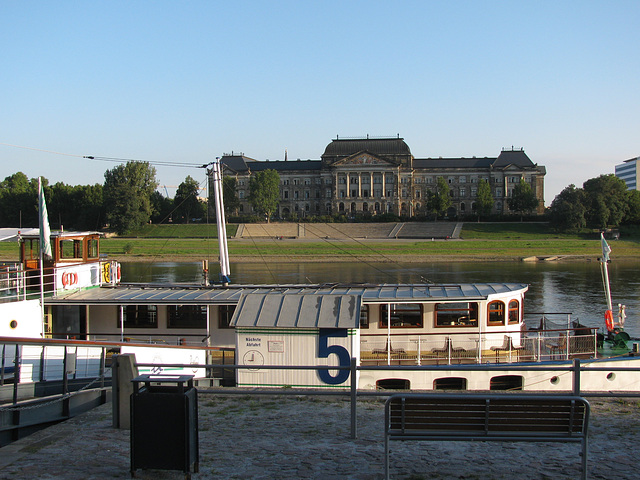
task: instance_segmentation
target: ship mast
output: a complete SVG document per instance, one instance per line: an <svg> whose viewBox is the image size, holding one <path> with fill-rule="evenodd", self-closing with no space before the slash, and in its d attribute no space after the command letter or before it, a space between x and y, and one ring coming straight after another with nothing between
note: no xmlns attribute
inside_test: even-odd
<svg viewBox="0 0 640 480"><path fill-rule="evenodd" d="M613 332L614 327L611 294L608 269L608 264L610 260L609 256L611 249L607 243L602 232L601 233L602 256L600 259L603 282L606 300L607 302L607 309L605 313L605 324L609 332Z"/></svg>
<svg viewBox="0 0 640 480"><path fill-rule="evenodd" d="M226 286L230 281L230 271L228 251L226 231L226 225L224 212L223 195L221 168L218 157L212 164L213 184L216 213L216 218L219 246L220 276L221 283Z"/></svg>

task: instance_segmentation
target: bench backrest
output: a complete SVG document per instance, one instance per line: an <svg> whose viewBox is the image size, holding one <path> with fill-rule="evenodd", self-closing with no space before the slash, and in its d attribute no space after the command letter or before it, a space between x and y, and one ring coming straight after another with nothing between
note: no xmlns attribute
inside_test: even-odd
<svg viewBox="0 0 640 480"><path fill-rule="evenodd" d="M519 437L532 439L538 436L550 439L557 438L581 440L586 435L589 417L589 404L584 398L576 396L554 395L502 394L399 394L389 397L385 407L385 426L387 434L391 436L414 437L443 435L449 437L505 436L516 439Z"/></svg>

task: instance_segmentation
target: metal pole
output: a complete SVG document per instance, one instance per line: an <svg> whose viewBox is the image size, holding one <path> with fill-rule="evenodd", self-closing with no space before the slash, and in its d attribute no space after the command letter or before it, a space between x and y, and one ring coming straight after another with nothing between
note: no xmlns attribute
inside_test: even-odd
<svg viewBox="0 0 640 480"><path fill-rule="evenodd" d="M573 376L572 374L573 382L573 394L577 396L580 395L580 388L581 390L580 381L580 359L573 359Z"/></svg>
<svg viewBox="0 0 640 480"><path fill-rule="evenodd" d="M13 405L16 405L18 400L18 386L20 382L20 352L21 346L17 344L15 346L14 369L14 374L13 397Z"/></svg>
<svg viewBox="0 0 640 480"><path fill-rule="evenodd" d="M387 365L391 365L391 341L390 334L391 324L390 326L391 320L391 312L390 314L391 304L387 302Z"/></svg>
<svg viewBox="0 0 640 480"><path fill-rule="evenodd" d="M357 439L357 374L356 376L357 368L357 358L351 358L350 369L351 380L350 385L351 414L351 439Z"/></svg>
<svg viewBox="0 0 640 480"><path fill-rule="evenodd" d="M123 342L124 340L124 321L125 323L124 316L124 309L123 305L120 305L119 309L121 325L121 334L120 341Z"/></svg>

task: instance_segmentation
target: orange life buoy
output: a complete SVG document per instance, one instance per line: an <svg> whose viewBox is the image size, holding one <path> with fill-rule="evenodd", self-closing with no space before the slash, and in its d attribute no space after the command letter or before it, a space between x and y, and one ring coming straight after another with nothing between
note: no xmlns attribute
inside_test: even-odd
<svg viewBox="0 0 640 480"><path fill-rule="evenodd" d="M613 314L611 310L607 310L605 313L605 321L606 327L609 332L613 331L614 327Z"/></svg>
<svg viewBox="0 0 640 480"><path fill-rule="evenodd" d="M121 266L122 265L118 264L117 269L117 281L120 282L121 278Z"/></svg>

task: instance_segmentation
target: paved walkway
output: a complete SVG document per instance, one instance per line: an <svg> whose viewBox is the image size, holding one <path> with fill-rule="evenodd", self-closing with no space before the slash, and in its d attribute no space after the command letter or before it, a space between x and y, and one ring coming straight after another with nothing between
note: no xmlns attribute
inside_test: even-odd
<svg viewBox="0 0 640 480"><path fill-rule="evenodd" d="M301 397L227 396L200 393L199 399L200 472L192 475L192 479L345 479L370 480L383 478L383 403L381 399L361 400L358 405L359 439L350 440L349 403L345 400ZM47 429L0 449L0 478L16 480L49 479L85 479L130 478L129 431L113 429L111 425L111 405L107 404L78 417ZM509 479L577 479L580 471L579 445L525 443L396 442L392 445L391 478L410 480L433 479ZM592 399L593 414L590 438L589 479L637 479L640 471L636 454L640 429L640 400L600 400ZM180 471L138 470L135 478L159 480L185 478Z"/></svg>

